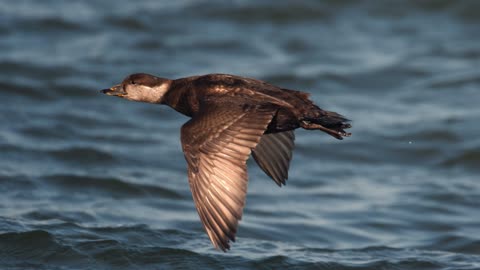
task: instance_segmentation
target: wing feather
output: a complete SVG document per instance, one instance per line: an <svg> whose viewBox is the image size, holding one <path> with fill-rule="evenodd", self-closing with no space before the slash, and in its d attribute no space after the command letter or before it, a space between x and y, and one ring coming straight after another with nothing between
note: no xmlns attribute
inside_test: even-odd
<svg viewBox="0 0 480 270"><path fill-rule="evenodd" d="M260 168L280 186L285 185L288 178L288 172L294 146L294 141L295 137L293 129L292 131L288 131L277 133L264 134L259 143L253 151L252 155Z"/></svg>
<svg viewBox="0 0 480 270"><path fill-rule="evenodd" d="M248 108L235 104L217 106L213 105L207 106L196 118L195 116L183 126L181 131L182 145L188 165L190 187L197 211L208 235L214 246L224 251L230 248L229 241L235 241L235 237L239 220L241 219L246 196L248 177L247 173L246 162L251 152L258 144L273 116L275 111L258 107Z"/></svg>

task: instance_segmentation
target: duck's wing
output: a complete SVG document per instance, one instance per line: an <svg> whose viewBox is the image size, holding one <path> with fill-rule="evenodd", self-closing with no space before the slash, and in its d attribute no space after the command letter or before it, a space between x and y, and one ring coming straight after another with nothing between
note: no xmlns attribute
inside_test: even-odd
<svg viewBox="0 0 480 270"><path fill-rule="evenodd" d="M260 168L280 186L285 185L288 178L288 172L294 146L295 135L293 130L277 133L263 134L259 143L253 151L252 155Z"/></svg>
<svg viewBox="0 0 480 270"><path fill-rule="evenodd" d="M245 201L248 179L246 162L252 150L256 147L272 118L275 112L271 109L244 106L237 104L223 104L218 105L210 104L196 116L183 125L181 132L182 147L188 164L188 170L189 182L196 208L206 231L210 239L215 247L225 251L230 248L229 241L234 241L238 223L241 218Z"/></svg>

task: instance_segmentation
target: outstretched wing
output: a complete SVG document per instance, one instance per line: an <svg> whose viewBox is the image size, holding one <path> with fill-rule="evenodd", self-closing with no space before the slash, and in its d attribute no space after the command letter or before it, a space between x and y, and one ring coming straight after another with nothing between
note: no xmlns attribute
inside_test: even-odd
<svg viewBox="0 0 480 270"><path fill-rule="evenodd" d="M262 170L276 182L278 186L285 185L288 178L288 172L294 146L295 135L293 130L277 133L263 134L259 143L253 151L252 155L259 166Z"/></svg>
<svg viewBox="0 0 480 270"><path fill-rule="evenodd" d="M256 147L276 111L256 107L247 107L240 104L227 104L223 103L220 107L213 104L206 106L204 110L190 120L182 127L181 134L182 147L188 164L188 170L189 182L193 197L199 216L210 239L215 247L225 251L230 248L229 241L234 241L239 219L241 219L246 195L248 178L246 162L252 150Z"/></svg>

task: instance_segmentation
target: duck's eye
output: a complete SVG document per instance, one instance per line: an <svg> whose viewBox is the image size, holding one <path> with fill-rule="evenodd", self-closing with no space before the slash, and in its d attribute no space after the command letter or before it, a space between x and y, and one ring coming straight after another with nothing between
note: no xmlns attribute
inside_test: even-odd
<svg viewBox="0 0 480 270"><path fill-rule="evenodd" d="M136 83L133 79L131 82L132 85L135 85Z"/></svg>

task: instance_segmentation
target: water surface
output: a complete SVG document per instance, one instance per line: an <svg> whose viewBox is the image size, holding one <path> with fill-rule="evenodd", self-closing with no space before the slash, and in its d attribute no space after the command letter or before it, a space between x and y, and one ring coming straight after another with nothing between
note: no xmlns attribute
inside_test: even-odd
<svg viewBox="0 0 480 270"><path fill-rule="evenodd" d="M476 1L396 1L387 2L329 1L301 1L280 3L276 1L128 1L0 1L0 269L176 269L480 269L480 142L478 122L480 115L480 4ZM186 167L179 141L180 126L188 119L166 107L129 102L101 95L97 90L113 85L132 72L145 72L172 78L218 72L254 77L284 87L311 92L313 100L323 108L339 112L353 120L352 137L340 142L320 132L298 131L288 186L279 188L253 164L249 163L250 183L246 206L236 242L228 254L214 250L202 228L187 185Z"/></svg>

